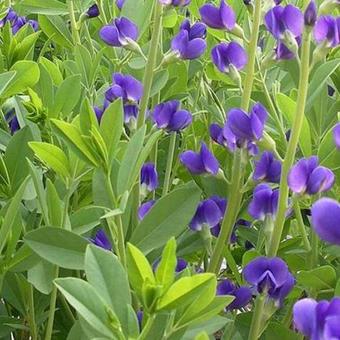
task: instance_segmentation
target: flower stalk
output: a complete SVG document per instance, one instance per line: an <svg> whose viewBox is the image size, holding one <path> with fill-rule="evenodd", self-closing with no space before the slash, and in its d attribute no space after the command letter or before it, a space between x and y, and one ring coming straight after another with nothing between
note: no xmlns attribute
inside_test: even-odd
<svg viewBox="0 0 340 340"><path fill-rule="evenodd" d="M172 132L170 136L169 147L165 176L163 188L162 192L162 196L164 196L169 192L171 174L173 161L174 157L176 142L176 136L177 136L176 132Z"/></svg>
<svg viewBox="0 0 340 340"><path fill-rule="evenodd" d="M249 333L248 338L248 340L256 340L259 338L261 330L263 316L264 306L265 308L266 296L262 294L260 296L259 294L255 302L255 307Z"/></svg>

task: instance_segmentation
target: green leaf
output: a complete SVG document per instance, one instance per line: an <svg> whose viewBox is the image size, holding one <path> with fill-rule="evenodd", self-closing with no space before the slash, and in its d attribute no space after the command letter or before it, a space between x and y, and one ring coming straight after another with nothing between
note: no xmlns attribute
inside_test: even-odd
<svg viewBox="0 0 340 340"><path fill-rule="evenodd" d="M201 192L194 182L190 182L171 192L167 195L158 200L149 212L139 224L133 233L130 242L134 244L146 254L162 246L173 236L175 237L185 230L195 212L200 199Z"/></svg>
<svg viewBox="0 0 340 340"><path fill-rule="evenodd" d="M296 102L289 97L279 92L276 97L278 106L280 110L285 117L288 121L290 126L292 125L295 118L296 110ZM299 140L299 144L303 153L306 157L312 155L311 142L311 134L309 125L305 116L303 122L303 123Z"/></svg>
<svg viewBox="0 0 340 340"><path fill-rule="evenodd" d="M10 97L16 94L18 94L26 90L27 88L32 87L38 82L40 75L39 67L37 63L32 61L23 60L17 62L11 67L10 71L15 71L15 76L11 79L10 83L5 90L2 95L2 97Z"/></svg>
<svg viewBox="0 0 340 340"><path fill-rule="evenodd" d="M319 290L335 288L336 282L336 273L333 267L326 265L307 271L301 270L303 271L298 272L297 277L297 282L308 290L313 289L319 291Z"/></svg>
<svg viewBox="0 0 340 340"><path fill-rule="evenodd" d="M215 275L210 273L206 273L202 274L198 274L190 277L185 277L181 278L172 285L168 290L159 300L157 307L158 310L164 310L162 309L170 310L178 308L183 308L191 303L206 290L210 290L216 287L217 283Z"/></svg>
<svg viewBox="0 0 340 340"><path fill-rule="evenodd" d="M79 314L81 316L94 328L104 336L112 340L112 332L109 327L108 320L108 315L103 301L94 288L87 282L77 278L61 278L55 280L56 286L65 297L72 307L74 307Z"/></svg>
<svg viewBox="0 0 340 340"><path fill-rule="evenodd" d="M39 63L43 65L48 72L52 79L54 84L58 86L62 83L63 79L63 77L58 67L58 66L48 59L44 57L42 57L39 59Z"/></svg>
<svg viewBox="0 0 340 340"><path fill-rule="evenodd" d="M44 259L63 268L74 269L84 269L84 258L85 252L88 242L86 239L70 231L60 228L44 227L33 231L26 234L24 238L28 246L36 253Z"/></svg>
<svg viewBox="0 0 340 340"><path fill-rule="evenodd" d="M2 94L4 92L11 82L15 76L16 75L16 71L8 71L10 72L5 72L0 74L0 98Z"/></svg>
<svg viewBox="0 0 340 340"><path fill-rule="evenodd" d="M175 238L171 238L166 245L163 251L160 263L157 267L156 274L156 278L157 282L164 286L165 289L172 284L175 278L175 271L177 263L176 252L176 242Z"/></svg>
<svg viewBox="0 0 340 340"><path fill-rule="evenodd" d="M85 271L88 282L94 287L96 291L112 309L118 317L126 333L127 333L128 315L128 307L131 303L130 289L127 274L117 257L112 253L102 249L93 245L89 245L87 248L85 258Z"/></svg>
<svg viewBox="0 0 340 340"><path fill-rule="evenodd" d="M44 294L50 294L52 290L53 286L53 281L56 277L56 266L40 258L40 261L34 266L28 270L27 275L27 280L39 291Z"/></svg>
<svg viewBox="0 0 340 340"><path fill-rule="evenodd" d="M20 7L31 14L35 14L56 15L63 15L68 14L68 9L66 5L66 4L56 0L22 0L20 3Z"/></svg>
<svg viewBox="0 0 340 340"><path fill-rule="evenodd" d="M43 142L29 142L30 147L41 161L54 170L59 175L66 179L70 177L70 168L68 159L64 152L58 147L52 144L47 143Z"/></svg>
<svg viewBox="0 0 340 340"><path fill-rule="evenodd" d="M156 73L154 78L153 81L151 89L150 97L152 97L160 92L165 86L166 85L169 78L169 74L167 70L165 69L166 70L162 70Z"/></svg>
<svg viewBox="0 0 340 340"><path fill-rule="evenodd" d="M33 59L35 46L36 42L37 41L39 37L41 32L39 31L31 34L27 36L19 43L16 46L13 53L13 59L16 60L22 60L26 59L29 60Z"/></svg>
<svg viewBox="0 0 340 340"><path fill-rule="evenodd" d="M58 227L62 225L63 221L63 213L64 203L61 201L57 191L54 185L50 179L47 179L46 192L46 200L48 208L48 211L50 226Z"/></svg>
<svg viewBox="0 0 340 340"><path fill-rule="evenodd" d="M154 274L150 265L146 258L140 250L128 242L127 249L127 261L128 275L131 285L136 292L141 296L143 283L147 280L151 283L155 282Z"/></svg>
<svg viewBox="0 0 340 340"><path fill-rule="evenodd" d="M322 165L329 168L334 171L336 171L340 169L340 152L336 149L334 141L333 133L333 129L330 129L325 135L321 142L319 146L318 155L321 166Z"/></svg>

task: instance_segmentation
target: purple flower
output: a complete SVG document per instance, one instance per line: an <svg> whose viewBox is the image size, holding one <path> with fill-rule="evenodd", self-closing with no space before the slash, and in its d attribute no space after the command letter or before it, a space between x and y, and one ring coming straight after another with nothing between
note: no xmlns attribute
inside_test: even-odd
<svg viewBox="0 0 340 340"><path fill-rule="evenodd" d="M136 313L139 327L140 332L142 329L142 325L143 321L144 313L142 310L138 310L137 313Z"/></svg>
<svg viewBox="0 0 340 340"><path fill-rule="evenodd" d="M292 51L280 40L279 40L275 49L276 55L276 59L279 60L290 60L294 58L295 58L296 54ZM301 37L296 37L295 39L297 46L300 46L301 42Z"/></svg>
<svg viewBox="0 0 340 340"><path fill-rule="evenodd" d="M236 24L236 16L232 8L225 3L224 0L221 1L219 8L214 6L213 4L208 3L202 6L199 10L201 17L202 21L208 26L215 29L220 29L233 30Z"/></svg>
<svg viewBox="0 0 340 340"><path fill-rule="evenodd" d="M171 48L178 56L180 58L184 60L190 60L195 59L201 56L204 52L206 48L206 43L204 39L206 35L206 28L204 24L198 22L190 26L190 20L185 20L180 27L180 31L172 40L171 44Z"/></svg>
<svg viewBox="0 0 340 340"><path fill-rule="evenodd" d="M317 8L316 4L314 0L311 0L304 13L304 24L307 26L314 26L316 22L317 18Z"/></svg>
<svg viewBox="0 0 340 340"><path fill-rule="evenodd" d="M317 340L333 340L340 339L340 298L334 297L330 302L323 300L319 302L315 301L314 299L308 298L303 299L296 302L293 309L293 314L294 324L297 330L310 339Z"/></svg>
<svg viewBox="0 0 340 340"><path fill-rule="evenodd" d="M223 128L219 125L215 123L214 123L212 124L211 124L209 129L212 140L216 142L218 144L224 147L229 147L228 141L229 140L225 138L223 134Z"/></svg>
<svg viewBox="0 0 340 340"><path fill-rule="evenodd" d="M28 20L28 23L32 28L35 32L38 31L39 27L38 21L34 20Z"/></svg>
<svg viewBox="0 0 340 340"><path fill-rule="evenodd" d="M268 113L262 104L257 103L253 106L249 115L241 109L231 109L228 113L228 118L226 123L224 127L223 134L226 139L230 141L230 143L235 143L237 147L242 147L247 146L248 142L253 142L262 138L263 133L264 129L264 125L266 121Z"/></svg>
<svg viewBox="0 0 340 340"><path fill-rule="evenodd" d="M247 286L236 287L230 280L226 279L224 279L218 283L217 290L216 294L219 296L220 295L231 295L235 297L235 298L232 302L232 303L227 306L227 310L231 310L238 309L242 308L249 304L249 303L252 298L252 293L250 289L251 288L245 287Z"/></svg>
<svg viewBox="0 0 340 340"><path fill-rule="evenodd" d="M333 244L340 245L340 230L339 226L340 214L340 204L336 201L332 199L328 198L322 198L313 204L311 211L311 219L314 230L321 239L329 243Z"/></svg>
<svg viewBox="0 0 340 340"><path fill-rule="evenodd" d="M12 33L15 34L27 23L27 19L24 17L17 17L17 19L13 22L12 27Z"/></svg>
<svg viewBox="0 0 340 340"><path fill-rule="evenodd" d="M97 106L94 106L93 109L95 113L98 123L100 124L102 117L105 111L109 105L110 103L109 101L105 99L104 102L103 107L101 108Z"/></svg>
<svg viewBox="0 0 340 340"><path fill-rule="evenodd" d="M209 150L205 143L201 141L201 148L199 153L194 153L196 152L190 150L183 152L180 156L180 160L183 165L186 166L189 171L193 174L199 175L200 174L208 173L214 175L218 174L219 166L218 160L215 157Z"/></svg>
<svg viewBox="0 0 340 340"><path fill-rule="evenodd" d="M288 175L288 184L290 188L294 193L302 195L307 194L312 195L317 193L324 192L330 190L334 183L335 177L332 171L325 167L318 165L318 156L313 156L307 159L302 159L297 162L291 169Z"/></svg>
<svg viewBox="0 0 340 340"><path fill-rule="evenodd" d="M124 105L123 110L124 108L124 123L127 124L132 123L130 122L136 121L136 119L138 115L139 110L137 105L133 104L128 104L130 105Z"/></svg>
<svg viewBox="0 0 340 340"><path fill-rule="evenodd" d="M182 272L183 270L187 268L188 264L187 261L182 258L177 258L177 264L176 262L175 272L178 273ZM160 262L160 259L158 259L153 263L152 267L154 272L156 271Z"/></svg>
<svg viewBox="0 0 340 340"><path fill-rule="evenodd" d="M121 10L125 2L125 0L116 0L116 6L117 6L119 10Z"/></svg>
<svg viewBox="0 0 340 340"><path fill-rule="evenodd" d="M18 17L15 11L11 8L9 8L7 13L5 17L4 18L0 20L0 28L1 28L8 22L12 23L11 24L11 25L15 22Z"/></svg>
<svg viewBox="0 0 340 340"><path fill-rule="evenodd" d="M340 123L337 123L333 129L333 139L337 149L340 150Z"/></svg>
<svg viewBox="0 0 340 340"><path fill-rule="evenodd" d="M162 103L156 106L153 113L153 118L158 128L165 129L168 131L178 131L182 130L192 123L192 118L191 114L186 110L180 110L180 102L176 100L172 100L164 103Z"/></svg>
<svg viewBox="0 0 340 340"><path fill-rule="evenodd" d="M249 214L255 219L260 220L265 220L266 216L275 216L277 211L279 192L278 190L274 190L267 184L258 184L254 190L252 201L250 203L248 209Z"/></svg>
<svg viewBox="0 0 340 340"><path fill-rule="evenodd" d="M256 181L262 181L275 183L279 183L281 174L281 162L275 159L273 154L269 151L265 151L262 155L260 159L257 161L255 161L255 169L253 175L253 179Z"/></svg>
<svg viewBox="0 0 340 340"><path fill-rule="evenodd" d="M143 189L143 186L146 190L150 192L155 190L158 186L158 176L156 168L154 163L146 163L142 166L141 173L141 185Z"/></svg>
<svg viewBox="0 0 340 340"><path fill-rule="evenodd" d="M231 42L229 43L221 43L215 46L212 50L211 54L212 60L215 65L219 71L224 72L230 72L230 68L233 67L239 70L243 69L247 63L248 60L246 52L242 46L235 42Z"/></svg>
<svg viewBox="0 0 340 340"><path fill-rule="evenodd" d="M99 16L100 14L99 9L97 4L95 4L90 7L89 8L86 13L89 19L90 18L94 18Z"/></svg>
<svg viewBox="0 0 340 340"><path fill-rule="evenodd" d="M11 109L5 116L6 120L7 121L12 135L17 131L20 129L19 121L18 120L16 115L15 114L15 109Z"/></svg>
<svg viewBox="0 0 340 340"><path fill-rule="evenodd" d="M199 231L206 227L210 229L217 226L223 218L227 203L226 200L217 196L210 197L212 198L201 201L198 206L194 216L191 221L189 225L192 230Z"/></svg>
<svg viewBox="0 0 340 340"><path fill-rule="evenodd" d="M115 18L112 24L102 27L99 33L102 40L108 45L118 47L127 46L136 41L138 37L138 29L136 25L126 17Z"/></svg>
<svg viewBox="0 0 340 340"><path fill-rule="evenodd" d="M289 293L293 287L294 283L294 279L289 271L286 263L281 259L277 257L272 258L262 257L258 257L247 264L244 269L243 273L245 280L255 288L259 293L266 292L270 298L274 299L280 303Z"/></svg>
<svg viewBox="0 0 340 340"><path fill-rule="evenodd" d="M314 28L314 38L318 44L324 43L328 47L333 47L337 46L340 42L340 17L336 18L332 16L320 16L318 19Z"/></svg>
<svg viewBox="0 0 340 340"><path fill-rule="evenodd" d="M237 242L237 237L236 230L240 227L250 228L251 224L250 222L243 219L238 219L233 228L232 233L230 237L230 243L232 243L233 244ZM221 222L214 227L210 229L212 235L216 237L218 237L221 229Z"/></svg>
<svg viewBox="0 0 340 340"><path fill-rule="evenodd" d="M138 212L138 218L140 221L145 217L156 202L155 200L151 200L144 203L139 207Z"/></svg>
<svg viewBox="0 0 340 340"><path fill-rule="evenodd" d="M97 246L107 250L112 250L112 246L104 230L103 229L99 229L96 234L94 238L90 239L91 242Z"/></svg>
<svg viewBox="0 0 340 340"><path fill-rule="evenodd" d="M175 7L182 7L186 6L190 4L191 0L159 0L159 1L162 5L169 6L171 5Z"/></svg>
<svg viewBox="0 0 340 340"><path fill-rule="evenodd" d="M298 37L302 34L303 26L303 21L304 21L302 12L298 8L290 4L284 7L280 6L276 6L269 10L265 16L265 24L270 33L277 39L284 39L286 32L290 34L294 37Z"/></svg>

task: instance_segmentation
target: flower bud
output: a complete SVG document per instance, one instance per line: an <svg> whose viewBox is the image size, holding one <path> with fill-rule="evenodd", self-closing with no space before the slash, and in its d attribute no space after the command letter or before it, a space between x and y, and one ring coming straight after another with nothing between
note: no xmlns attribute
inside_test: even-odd
<svg viewBox="0 0 340 340"><path fill-rule="evenodd" d="M317 18L317 7L314 0L311 0L304 13L304 22L305 26L314 26L316 22Z"/></svg>

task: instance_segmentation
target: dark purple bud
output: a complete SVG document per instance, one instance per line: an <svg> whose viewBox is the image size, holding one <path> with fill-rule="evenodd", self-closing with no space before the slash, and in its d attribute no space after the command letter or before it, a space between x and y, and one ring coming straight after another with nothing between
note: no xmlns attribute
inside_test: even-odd
<svg viewBox="0 0 340 340"><path fill-rule="evenodd" d="M331 97L334 95L335 91L335 90L331 85L327 85L328 96L329 95Z"/></svg>
<svg viewBox="0 0 340 340"><path fill-rule="evenodd" d="M283 39L287 31L290 34L294 37L297 37L301 35L303 30L303 15L301 11L296 7L290 4L284 7L280 6L276 6L269 10L265 16L265 24L269 32L277 39Z"/></svg>
<svg viewBox="0 0 340 340"><path fill-rule="evenodd" d="M279 40L275 49L276 55L276 59L279 60L290 60L295 58L296 56L296 54L292 51L280 40ZM295 39L298 47L301 43L301 37L298 37L296 38Z"/></svg>
<svg viewBox="0 0 340 340"><path fill-rule="evenodd" d="M32 28L35 32L38 31L39 27L38 21L34 20L28 20L28 23Z"/></svg>
<svg viewBox="0 0 340 340"><path fill-rule="evenodd" d="M17 17L17 18L13 24L12 27L12 33L15 34L27 23L27 19L24 17Z"/></svg>
<svg viewBox="0 0 340 340"><path fill-rule="evenodd" d="M97 246L110 251L111 249L112 251L112 245L103 229L99 229L95 235L95 237L89 240Z"/></svg>
<svg viewBox="0 0 340 340"><path fill-rule="evenodd" d="M333 172L329 169L325 167L318 165L318 159L315 155L307 159L302 159L295 164L291 169L288 175L288 184L290 188L294 193L302 195L305 194L311 195L323 192L330 190L334 183L335 179Z"/></svg>
<svg viewBox="0 0 340 340"><path fill-rule="evenodd" d="M321 239L329 243L333 244L340 245L340 230L339 226L340 212L340 204L336 201L332 199L328 198L323 198L319 200L312 206L311 213L312 227L313 225L314 230Z"/></svg>
<svg viewBox="0 0 340 340"><path fill-rule="evenodd" d="M127 124L135 122L137 118L139 111L138 106L134 104L130 104L132 105L124 105L123 110L124 108L124 123Z"/></svg>
<svg viewBox="0 0 340 340"><path fill-rule="evenodd" d="M112 24L102 27L99 33L100 36L103 41L110 46L121 47L127 46L136 41L138 37L138 29L136 25L126 17L115 18Z"/></svg>
<svg viewBox="0 0 340 340"><path fill-rule="evenodd" d="M216 67L222 72L226 72L226 73L230 72L230 67L232 66L238 70L240 70L244 68L248 61L247 54L242 46L235 42L228 43L221 43L215 46L212 50L211 54L212 60Z"/></svg>
<svg viewBox="0 0 340 340"><path fill-rule="evenodd" d="M138 219L141 221L147 214L156 202L155 200L151 200L144 203L139 207L138 212Z"/></svg>
<svg viewBox="0 0 340 340"><path fill-rule="evenodd" d="M235 298L231 304L227 306L227 310L233 310L242 308L248 305L252 297L252 293L249 287L242 286L238 288L232 282L227 279L224 279L218 283L216 294L217 295L231 295L235 297Z"/></svg>
<svg viewBox="0 0 340 340"><path fill-rule="evenodd" d="M228 140L224 137L223 132L223 128L217 124L216 123L212 123L214 124L211 124L209 129L210 131L210 135L213 141L214 141L218 144L224 147L229 147L228 142Z"/></svg>
<svg viewBox="0 0 340 340"><path fill-rule="evenodd" d="M89 19L90 18L94 18L99 16L100 14L100 12L97 4L92 5L89 9L88 9L86 13Z"/></svg>
<svg viewBox="0 0 340 340"><path fill-rule="evenodd" d="M187 31L189 35L189 39L191 40L196 38L200 38L205 39L207 34L206 25L200 22L196 22L192 25L191 25L189 20L187 19L183 21L180 27L180 30L185 30Z"/></svg>
<svg viewBox="0 0 340 340"><path fill-rule="evenodd" d="M202 6L199 10L201 17L202 21L208 26L215 29L225 29L230 31L233 30L236 24L236 16L232 8L226 4L224 0L221 0L220 6L216 7L212 4L208 3Z"/></svg>
<svg viewBox="0 0 340 340"><path fill-rule="evenodd" d="M282 301L287 294L289 293L293 286L291 285L293 278L288 269L288 267L282 259L277 257L272 258L262 257L258 257L247 264L243 271L244 279L250 284L260 293L264 291L267 292L269 297L275 300Z"/></svg>
<svg viewBox="0 0 340 340"><path fill-rule="evenodd" d="M144 313L142 312L144 311L138 310L137 313L136 312L139 328L140 332L142 329L142 325Z"/></svg>
<svg viewBox="0 0 340 340"><path fill-rule="evenodd" d="M265 220L266 216L275 216L277 211L279 192L278 190L273 190L269 185L265 184L258 184L254 190L252 201L250 203L248 209L249 214L255 219L260 220Z"/></svg>
<svg viewBox="0 0 340 340"><path fill-rule="evenodd" d="M186 269L188 265L187 261L182 258L177 258L177 264L175 270L176 273L180 273L181 272L185 269Z"/></svg>
<svg viewBox="0 0 340 340"><path fill-rule="evenodd" d="M180 109L180 102L176 100L172 100L164 103L162 103L156 106L153 112L153 119L156 124L158 128L164 129L168 131L178 131L182 130L192 123L192 117L189 111Z"/></svg>
<svg viewBox="0 0 340 340"><path fill-rule="evenodd" d="M317 18L317 8L316 4L314 0L311 0L305 11L304 16L304 24L307 26L314 26L316 22Z"/></svg>
<svg viewBox="0 0 340 340"><path fill-rule="evenodd" d="M275 4L278 5L283 1L281 0L274 0Z"/></svg>
<svg viewBox="0 0 340 340"><path fill-rule="evenodd" d="M193 174L199 175L200 174L204 174L208 173L213 175L217 175L219 169L219 165L218 161L215 157L210 151L204 142L201 143L201 148L199 153L190 150L183 152L180 156L180 160L183 165Z"/></svg>
<svg viewBox="0 0 340 340"><path fill-rule="evenodd" d="M337 123L333 129L333 139L337 149L340 150L340 123Z"/></svg>
<svg viewBox="0 0 340 340"><path fill-rule="evenodd" d="M125 2L125 0L116 0L116 6L117 6L119 10L121 10Z"/></svg>
<svg viewBox="0 0 340 340"><path fill-rule="evenodd" d="M154 163L146 163L142 166L141 173L141 185L143 189L143 186L146 190L150 192L155 190L158 186L158 176L156 168Z"/></svg>
<svg viewBox="0 0 340 340"><path fill-rule="evenodd" d="M159 0L160 3L165 6L169 6L171 5L175 7L182 7L186 6L190 4L191 0Z"/></svg>
<svg viewBox="0 0 340 340"><path fill-rule="evenodd" d="M274 155L270 152L269 151L265 151L262 155L260 159L257 161L255 161L255 168L253 176L254 181L262 181L275 183L279 183L281 174L281 162L275 159Z"/></svg>
<svg viewBox="0 0 340 340"><path fill-rule="evenodd" d="M18 17L16 13L13 9L9 8L7 13L5 17L4 18L0 20L0 28L2 28L7 22L11 22L10 23L12 27Z"/></svg>
<svg viewBox="0 0 340 340"><path fill-rule="evenodd" d="M323 16L319 17L314 28L314 37L317 43L322 44L320 43L325 43L327 47L334 47L340 44L340 17L335 18L335 17L327 15L328 16Z"/></svg>

